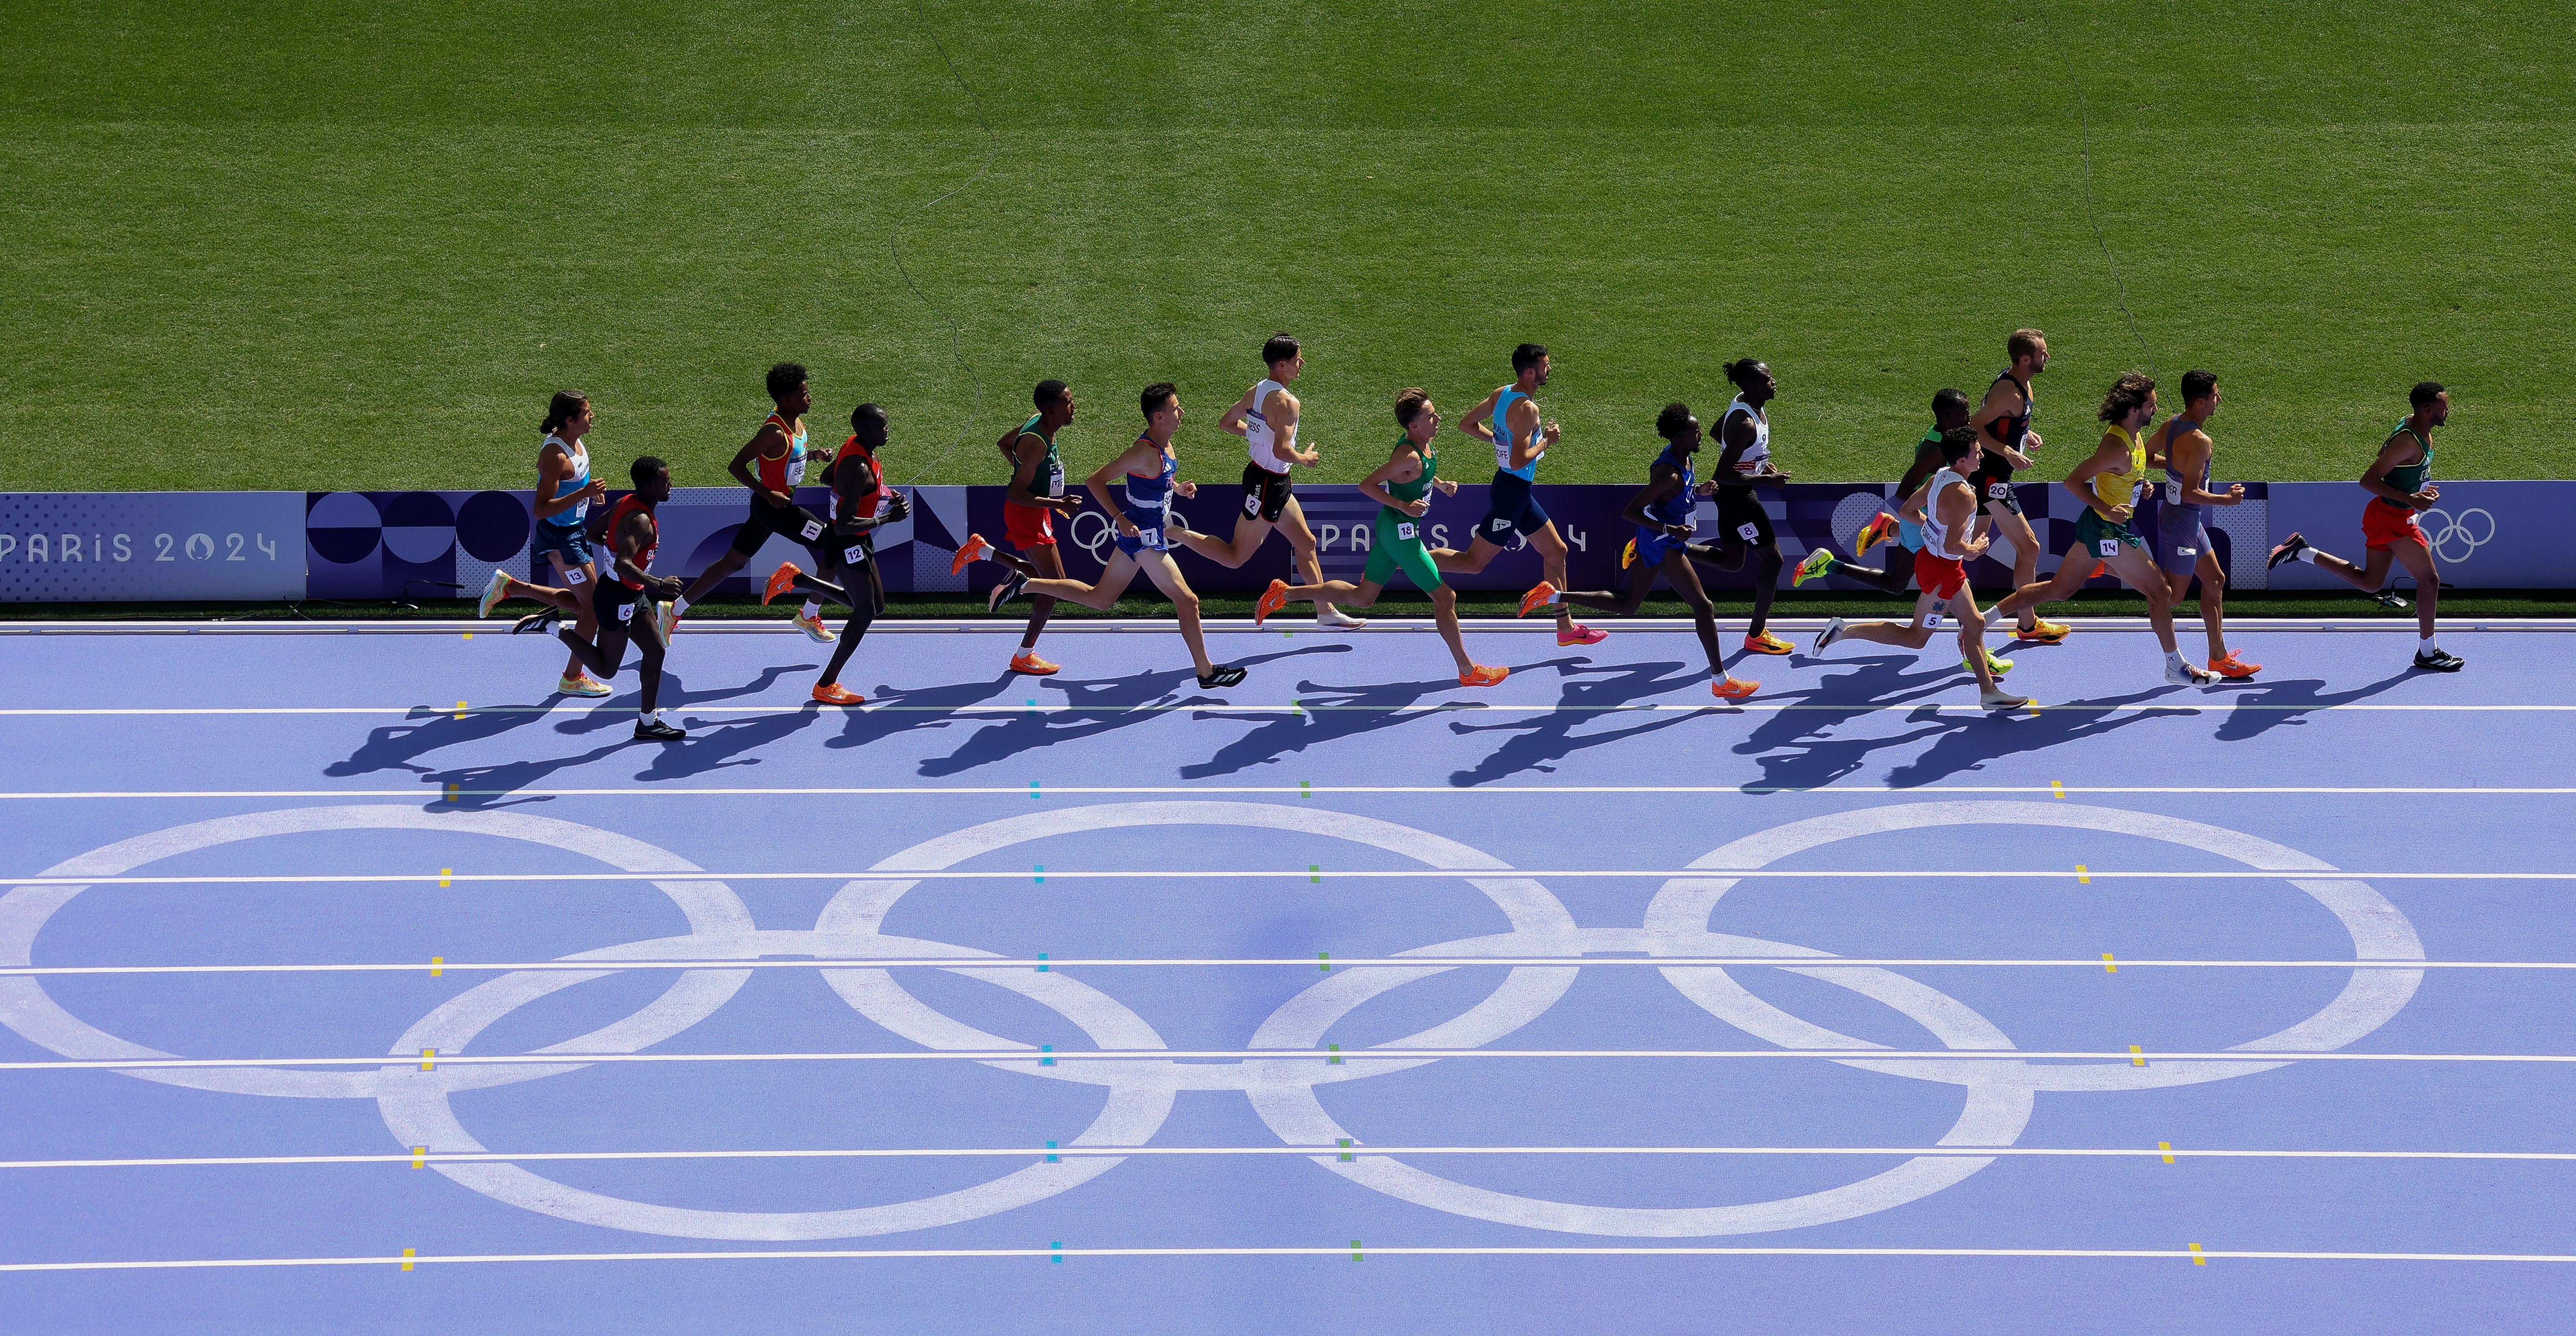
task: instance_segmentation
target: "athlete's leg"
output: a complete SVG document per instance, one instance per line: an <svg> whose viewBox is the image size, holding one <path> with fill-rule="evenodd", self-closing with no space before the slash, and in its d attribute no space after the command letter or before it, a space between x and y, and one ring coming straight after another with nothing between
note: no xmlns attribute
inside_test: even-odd
<svg viewBox="0 0 2576 1336"><path fill-rule="evenodd" d="M640 708L645 718L651 719L657 709L666 651L659 638L648 629L650 620L654 614L654 604L648 600L639 600L630 619L631 636L639 652L639 680L641 688Z"/></svg>
<svg viewBox="0 0 2576 1336"><path fill-rule="evenodd" d="M1919 594L1912 621L1905 624L1881 621L1845 626L1839 639L1857 639L1874 643L1919 650L1929 643L1935 633L1932 614L1942 603L1933 592L1926 590Z"/></svg>
<svg viewBox="0 0 2576 1336"><path fill-rule="evenodd" d="M1434 586L1429 593L1437 628L1444 642L1451 651L1462 679L1477 667L1464 648L1462 632L1457 616L1455 591L1444 583ZM1363 602L1353 606L1367 606Z"/></svg>
<svg viewBox="0 0 2576 1336"><path fill-rule="evenodd" d="M2146 598L2149 619L2162 649L2169 655L2179 653L2172 612L2175 599L2161 571L2152 558L2140 547L2118 542L2114 554L2100 559L2121 581Z"/></svg>
<svg viewBox="0 0 2576 1336"><path fill-rule="evenodd" d="M1275 526L1274 522L1254 516L1238 515L1231 540L1221 542L1209 535L1175 527L1165 530L1171 540L1210 560L1228 568L1240 568L1261 546ZM1309 532L1308 541L1311 548L1312 536Z"/></svg>
<svg viewBox="0 0 2576 1336"><path fill-rule="evenodd" d="M1064 570L1058 545L1047 544L1031 549L1023 560L1013 567L1023 573L1054 580L1064 580ZM1038 595L1032 598L1032 609L1020 647L1023 652L1032 651L1056 606L1056 597L1049 595Z"/></svg>
<svg viewBox="0 0 2576 1336"><path fill-rule="evenodd" d="M1821 569L1809 575L1837 574L1858 580L1871 587L1890 594L1903 594L1910 586L1910 572L1901 568L1880 569L1861 566L1826 549L1818 548L1827 558Z"/></svg>
<svg viewBox="0 0 2576 1336"><path fill-rule="evenodd" d="M1494 557L1505 549L1485 538L1481 532L1472 540L1469 550L1461 551L1443 548L1431 549L1431 555L1437 568L1444 573L1481 573Z"/></svg>
<svg viewBox="0 0 2576 1336"><path fill-rule="evenodd" d="M747 564L752 554L729 549L691 582L677 601L684 605L698 601L721 580L734 574Z"/></svg>
<svg viewBox="0 0 2576 1336"><path fill-rule="evenodd" d="M1994 679L1984 647L1984 616L1975 605L1972 588L1963 580L1951 599L1952 609L1959 622L1959 640L1964 661L1978 681L1982 697L1991 698L2000 691Z"/></svg>
<svg viewBox="0 0 2576 1336"><path fill-rule="evenodd" d="M1198 675L1204 679L1215 672L1215 666L1206 651L1200 617L1198 596L1190 589L1174 561L1167 552L1145 551L1129 562L1129 568L1120 581L1120 588L1140 568L1151 583L1171 599L1178 618L1180 632L1190 652Z"/></svg>
<svg viewBox="0 0 2576 1336"><path fill-rule="evenodd" d="M1626 590L1616 594L1605 591L1560 591L1559 598L1564 604L1579 606L1623 616L1634 614L1648 597L1660 573L1667 573L1679 555L1678 550L1669 550L1657 565L1641 563L1629 569ZM1691 587L1697 588L1695 576ZM1676 581L1675 590L1682 588Z"/></svg>
<svg viewBox="0 0 2576 1336"><path fill-rule="evenodd" d="M1776 596L1778 579L1783 561L1775 540L1767 537L1759 543L1749 542L1731 531L1717 545L1692 545L1688 550L1692 558L1717 569L1734 572L1752 568L1753 608L1747 632L1748 641L1766 635L1767 616Z"/></svg>
<svg viewBox="0 0 2576 1336"><path fill-rule="evenodd" d="M1545 580L1561 590L1568 579L1567 568L1568 547L1550 520L1542 523L1536 530L1525 534L1525 540L1541 554ZM1560 634L1566 633L1574 625L1570 607L1561 601L1555 608Z"/></svg>
<svg viewBox="0 0 2576 1336"><path fill-rule="evenodd" d="M1727 676L1714 616L1714 607L1684 551L1676 548L1667 551L1655 567L1637 566L1630 590L1630 595L1642 601L1642 591L1651 587L1659 573L1690 608L1695 632L1700 640L1712 675Z"/></svg>
<svg viewBox="0 0 2576 1336"><path fill-rule="evenodd" d="M1345 581L1334 580L1286 587L1283 594L1284 602L1304 601L1346 603L1354 607L1372 606L1385 587L1376 581L1367 581L1357 584Z"/></svg>
<svg viewBox="0 0 2576 1336"><path fill-rule="evenodd" d="M2013 547L2013 586L2017 590L2036 582L2040 544L2027 518L2012 505L2000 500L1990 500L1984 505L1992 526ZM2034 630L2037 624L2035 612L2025 605L2015 623L2023 631ZM2088 559L2079 569L2089 573L2091 563Z"/></svg>
<svg viewBox="0 0 2576 1336"><path fill-rule="evenodd" d="M2410 538L2397 538L2388 549L2372 554L2376 566L2380 557L2393 554L2395 561L2415 579L2418 587L2417 604L2420 638L2429 641L2435 636L2440 588L2438 572L2432 555L2424 545Z"/></svg>
<svg viewBox="0 0 2576 1336"><path fill-rule="evenodd" d="M1139 569L1139 561L1122 550L1114 550L1105 567L1101 579L1094 585L1068 579L1031 579L1026 582L1027 592L1033 595L1043 594L1097 610L1109 610L1126 590Z"/></svg>
<svg viewBox="0 0 2576 1336"><path fill-rule="evenodd" d="M2090 576L2091 565L2098 559L2079 543L2070 547L2050 580L2044 583L2034 580L2023 583L2017 573L2015 590L1995 605L1992 611L1995 615L2013 615L2030 620L2027 625L2036 626L2033 611L2039 604L2069 599ZM2016 573L2021 570L2018 554L2015 565Z"/></svg>
<svg viewBox="0 0 2576 1336"><path fill-rule="evenodd" d="M1322 581L1317 537L1305 520L1299 500L1292 494L1287 500L1276 527L1288 541L1292 550L1292 570L1302 583L1315 584Z"/></svg>
<svg viewBox="0 0 2576 1336"><path fill-rule="evenodd" d="M573 631L585 642L592 640L597 630L591 596L595 590L596 574L595 564L588 561L574 567L563 553L550 552L549 557L557 577L557 584L566 587L576 595L576 601L565 609L576 614ZM569 657L562 677L569 682L584 669L578 657ZM579 571L579 579L574 578L574 571Z"/></svg>
<svg viewBox="0 0 2576 1336"><path fill-rule="evenodd" d="M2367 549L2366 564L2356 564L2309 544L2294 535L2298 545L2286 559L2306 561L2318 569L2334 575L2366 593L2375 593L2383 584L2394 560L2394 546Z"/></svg>
<svg viewBox="0 0 2576 1336"><path fill-rule="evenodd" d="M2169 580L2169 595L2177 607L2188 590L2189 582L2196 576L2201 583L2198 605L2204 629L2210 663L2216 664L2230 657L2225 645L2223 608L2226 576L2213 551L2202 550L2193 570L2171 573Z"/></svg>
<svg viewBox="0 0 2576 1336"><path fill-rule="evenodd" d="M844 666L874 620L884 610L884 594L876 561L870 560L859 571L846 573L842 588L848 591L845 596L840 589L831 589L831 596L846 603L851 609L827 667L817 683L818 688L836 684Z"/></svg>

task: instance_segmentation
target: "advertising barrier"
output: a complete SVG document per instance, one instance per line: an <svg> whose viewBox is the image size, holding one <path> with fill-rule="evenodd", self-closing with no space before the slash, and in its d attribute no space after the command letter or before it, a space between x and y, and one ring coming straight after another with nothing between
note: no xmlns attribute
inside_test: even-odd
<svg viewBox="0 0 2576 1336"><path fill-rule="evenodd" d="M496 569L545 581L528 567L533 516L530 492L498 491L298 493L0 493L0 602L356 600L472 596ZM2442 482L2442 504L2419 519L2449 584L2469 588L2537 588L2576 585L2576 549L2547 540L2548 518L2576 502L2576 482ZM2269 546L2293 530L2354 561L2365 559L2359 519L2368 494L2352 483L2249 484L2243 504L2210 510L2212 542L2235 588L2338 588L2341 583L2304 565L2263 570ZM998 581L1002 568L988 563L951 575L948 564L967 533L1004 534L1002 486L910 487L911 517L880 531L876 549L889 593L963 593ZM1894 506L1890 484L1796 484L1760 493L1781 543L1784 587L1791 567L1820 544L1849 557L1852 537L1874 512ZM1623 588L1622 553L1634 530L1620 518L1632 485L1542 485L1533 490L1568 545L1569 580L1575 588ZM659 573L693 576L725 553L750 504L741 487L679 489L660 510ZM1346 483L1297 489L1327 577L1357 581L1368 559L1375 505ZM1207 592L1251 592L1290 572L1285 540L1274 537L1239 570L1175 549L1191 586ZM2079 503L2054 482L2020 483L2017 495L2043 547L2038 573L2049 575L2072 540ZM1091 580L1113 550L1114 524L1094 504L1056 526L1068 575ZM1472 484L1435 499L1422 529L1433 546L1468 548L1488 488ZM1463 590L1522 590L1543 578L1540 555L1517 541L1478 572L1450 577ZM1221 536L1232 534L1240 491L1212 481L1198 498L1174 500L1185 525ZM782 560L811 565L800 546L775 536L718 593L746 593ZM1970 570L1977 588L1998 590L2011 582L2011 549L2002 541ZM1711 590L1747 591L1753 574L1699 568ZM1703 501L1697 512L1702 538L1716 539L1715 504ZM828 514L829 492L805 487L799 503ZM1861 583L1830 575L1821 588L1857 591ZM2152 493L2138 516L2142 527L2155 523Z"/></svg>

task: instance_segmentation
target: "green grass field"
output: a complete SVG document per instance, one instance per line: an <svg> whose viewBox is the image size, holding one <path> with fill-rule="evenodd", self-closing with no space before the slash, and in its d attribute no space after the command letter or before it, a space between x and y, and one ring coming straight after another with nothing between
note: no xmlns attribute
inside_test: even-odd
<svg viewBox="0 0 2576 1336"><path fill-rule="evenodd" d="M1982 390L2015 324L2049 330L2042 478L2063 471L2109 378L2144 363L2222 373L2221 476L2313 480L2355 475L2415 379L2448 381L2458 404L2441 462L2448 477L2572 477L2569 309L2576 309L2576 19L2558 3L2058 4L1295 3L531 4L522 0L20 3L1 16L0 489L526 487L546 394L567 385L595 396L604 466L649 451L704 486L765 412L760 372L780 358L812 366L824 433L862 397L894 412L899 481L998 481L988 444L1044 375L1074 382L1089 411L1064 438L1080 471L1132 434L1136 386L1170 377L1200 418L1183 436L1203 478L1234 469L1213 413L1255 377L1261 337L1284 326L1308 342L1307 433L1340 481L1376 464L1394 389L1419 382L1459 410L1507 376L1508 347L1529 338L1558 354L1548 407L1567 429L1546 481L1635 478L1660 403L1723 404L1722 361L1756 354L1783 375L1777 449L1808 480L1892 478L1940 384ZM2090 109L2093 199L2147 350L2130 337L2084 206L2077 89ZM898 238L918 295L890 262Z"/></svg>

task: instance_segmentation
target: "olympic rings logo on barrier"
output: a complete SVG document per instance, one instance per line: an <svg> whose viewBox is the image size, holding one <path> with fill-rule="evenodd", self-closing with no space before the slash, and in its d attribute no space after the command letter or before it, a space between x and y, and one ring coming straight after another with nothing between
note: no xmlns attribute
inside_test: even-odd
<svg viewBox="0 0 2576 1336"><path fill-rule="evenodd" d="M2422 945L2405 917L2374 889L2295 849L2201 822L2062 802L1942 801L1858 809L1789 823L1713 849L1656 891L1638 928L1580 927L1551 891L1474 847L1372 817L1258 803L1178 800L1068 808L985 822L889 855L870 871L930 872L1028 841L1138 826L1258 827L1365 844L1467 879L1504 914L1510 931L1416 948L1399 955L1531 957L1618 951L1653 956L1770 955L1818 962L1792 969L1904 1013L1951 1050L1999 1051L2016 1047L1996 1025L1957 999L1887 968L1833 965L1826 951L1710 931L1710 917L1740 872L1849 837L1966 825L2040 825L2097 830L2178 843L2259 869L2322 875L2290 880L2343 925L2360 960L2422 960ZM160 859L266 835L412 828L527 840L573 851L625 870L668 875L651 882L683 912L688 933L565 956L567 960L958 957L950 972L1007 989L1060 1012L1105 1050L1168 1047L1144 1017L1065 973L973 966L993 952L883 933L884 917L918 881L848 881L806 931L757 929L737 895L676 855L622 835L538 815L360 805L295 809L197 822L109 845L46 870L41 876L112 876ZM451 1094L578 1071L582 1054L633 1053L678 1035L730 1001L751 971L693 968L632 1016L536 1052L565 1054L562 1065L416 1068L421 1049L455 1054L515 1008L617 970L508 973L465 990L414 1024L390 1046L396 1060L372 1072L153 1069L124 1074L167 1084L246 1094L374 1099L399 1145L445 1153L484 1152L450 1103ZM934 1051L1029 1050L1031 1058L988 1060L994 1069L1105 1087L1104 1109L1069 1145L1139 1146L1155 1136L1182 1090L1240 1090L1284 1144L1365 1147L1324 1109L1320 1087L1426 1065L1439 1059L1250 1058L1233 1065L1058 1055L1042 1066L1035 1046L987 1033L931 1009L882 969L825 969L826 983L863 1016ZM1312 1162L1377 1192L1453 1214L1539 1229L1628 1237L1700 1237L1785 1230L1868 1215L1929 1196L1991 1165L1991 1157L1918 1157L1845 1186L1762 1203L1683 1207L1610 1207L1519 1196L1457 1182L1363 1149L1319 1151ZM2027 1126L2038 1092L2117 1092L2228 1079L2294 1062L2030 1063L1867 1057L1882 1046L1813 1024L1753 995L1720 967L1672 966L1658 972L1714 1018L1783 1048L1851 1050L1850 1068L1962 1087L1963 1109L1941 1146L2008 1147ZM678 1208L572 1188L506 1162L431 1165L463 1186L528 1210L614 1229L699 1239L808 1240L898 1233L981 1218L1062 1193L1123 1163L1106 1155L1030 1165L975 1187L900 1203L822 1211L766 1212ZM2233 1047L2249 1053L2335 1050L2375 1031L2411 1000L2422 970L2358 969L2338 995L2305 1021ZM1483 1047L1533 1022L1567 993L1579 969L1515 965L1491 992L1456 1017L1378 1048ZM1251 1048L1317 1048L1335 1023L1372 998L1457 966L1338 969L1281 1005L1250 1037ZM0 977L0 1023L49 1050L78 1060L173 1057L93 1028L56 1004L35 976ZM0 963L26 964L44 923L85 886L19 886L0 896Z"/></svg>
<svg viewBox="0 0 2576 1336"><path fill-rule="evenodd" d="M1095 559L1106 565L1104 550L1112 548L1117 535L1114 522L1101 511L1086 508L1078 511L1066 522L1067 537Z"/></svg>
<svg viewBox="0 0 2576 1336"><path fill-rule="evenodd" d="M2425 530L2427 546L2442 560L2455 563L2467 560L2476 549L2494 540L2498 531L2497 523L2491 513L2481 508L2466 509L2455 519L2444 510L2437 508L2423 512L2419 525ZM2470 523L2471 516L2484 521L2485 535L2481 537L2475 534ZM2430 522L2438 516L2441 522L2438 530ZM2452 550L2454 544L2459 544L2456 556Z"/></svg>

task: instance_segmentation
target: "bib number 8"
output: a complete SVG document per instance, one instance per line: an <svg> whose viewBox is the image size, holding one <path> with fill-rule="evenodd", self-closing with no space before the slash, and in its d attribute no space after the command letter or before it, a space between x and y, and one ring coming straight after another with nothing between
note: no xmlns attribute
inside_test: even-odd
<svg viewBox="0 0 2576 1336"><path fill-rule="evenodd" d="M1758 539L1760 531L1758 524L1747 522L1739 525L1737 531L1740 537L1748 542Z"/></svg>

